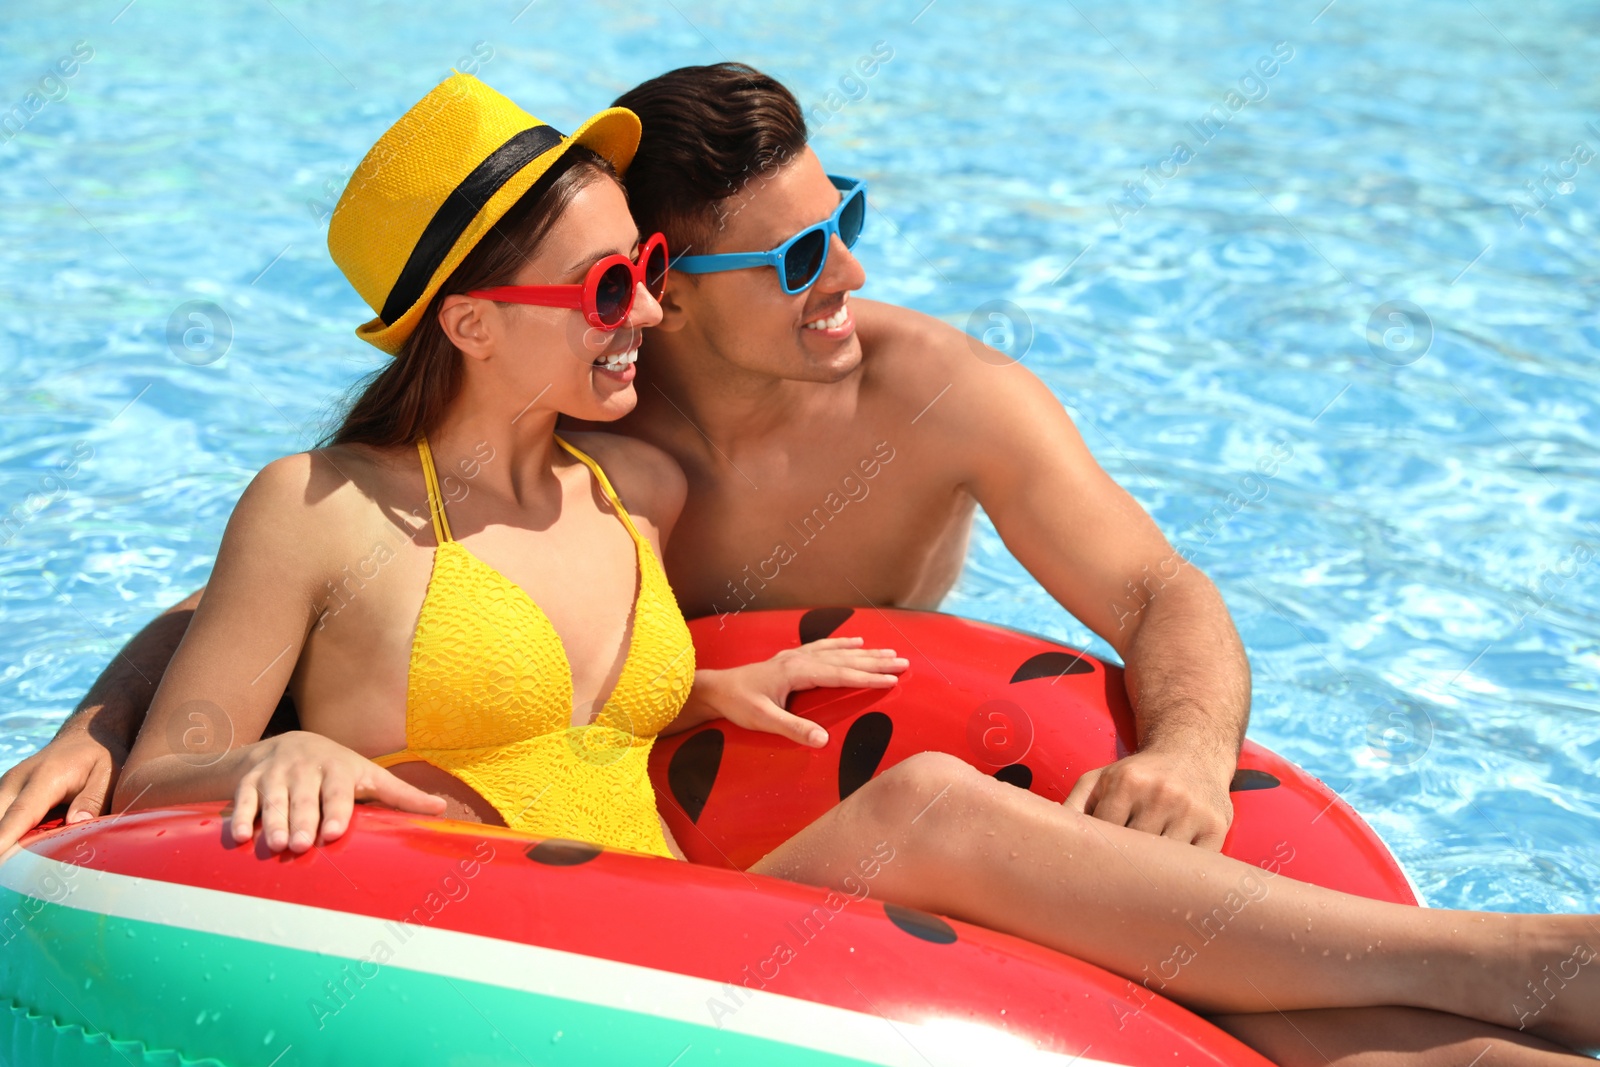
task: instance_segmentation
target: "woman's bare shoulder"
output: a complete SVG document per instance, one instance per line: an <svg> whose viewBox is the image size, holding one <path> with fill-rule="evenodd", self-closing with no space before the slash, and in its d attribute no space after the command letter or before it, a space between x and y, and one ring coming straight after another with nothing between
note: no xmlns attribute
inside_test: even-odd
<svg viewBox="0 0 1600 1067"><path fill-rule="evenodd" d="M367 543L369 528L383 520L384 500L399 498L398 487L405 473L392 452L361 446L334 446L286 455L267 464L256 474L242 494L229 523L229 537L276 556L292 555L305 561L346 559L351 546Z"/></svg>

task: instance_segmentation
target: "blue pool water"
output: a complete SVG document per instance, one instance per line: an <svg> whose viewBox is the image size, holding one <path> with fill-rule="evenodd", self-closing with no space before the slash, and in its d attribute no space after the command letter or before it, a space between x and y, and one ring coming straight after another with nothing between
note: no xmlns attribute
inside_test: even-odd
<svg viewBox="0 0 1600 1067"><path fill-rule="evenodd" d="M1209 14L1180 3L949 1L874 4L639 2L452 5L448 16L374 4L110 2L50 15L39 5L8 12L0 46L0 105L42 103L0 148L0 535L0 768L40 746L116 648L149 617L203 581L235 497L258 467L317 438L341 391L380 358L351 334L368 313L326 257L323 218L366 146L455 64L566 129L637 81L676 65L742 58L784 79L810 109L816 149L832 170L869 178L876 208L861 246L872 297L901 302L1009 345L1066 403L1093 453L1225 595L1256 670L1251 734L1339 788L1389 840L1434 904L1515 910L1600 908L1600 562L1597 190L1600 177L1600 19L1593 4L1323 2L1231 5ZM947 609L1111 650L1039 591L985 523ZM873 51L893 53L865 79L854 68Z"/></svg>

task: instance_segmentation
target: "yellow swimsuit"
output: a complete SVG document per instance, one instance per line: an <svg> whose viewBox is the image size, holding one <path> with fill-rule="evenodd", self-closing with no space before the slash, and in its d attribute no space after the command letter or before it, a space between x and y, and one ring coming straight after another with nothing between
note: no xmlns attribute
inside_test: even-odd
<svg viewBox="0 0 1600 1067"><path fill-rule="evenodd" d="M596 462L558 436L554 440L588 467L636 544L639 578L628 654L615 687L592 725L573 726L573 677L564 646L552 623L525 592L452 538L426 438L418 441L438 548L411 645L406 712L406 749L374 760L382 767L415 760L428 763L463 781L494 806L509 827L532 834L573 838L670 857L658 817L646 763L657 733L676 718L689 693L695 669L691 638L663 569Z"/></svg>

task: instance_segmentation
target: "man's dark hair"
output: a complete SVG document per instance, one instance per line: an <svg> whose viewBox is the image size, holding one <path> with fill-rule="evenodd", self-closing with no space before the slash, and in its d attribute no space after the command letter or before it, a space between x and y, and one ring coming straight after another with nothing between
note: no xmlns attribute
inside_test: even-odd
<svg viewBox="0 0 1600 1067"><path fill-rule="evenodd" d="M673 254L706 250L725 220L720 202L740 191L748 181L771 173L798 155L807 142L807 130L799 102L781 83L745 64L727 62L704 66L682 67L645 82L616 99L615 104L636 112L644 128L640 147L624 178L630 206L643 234L663 231Z"/></svg>

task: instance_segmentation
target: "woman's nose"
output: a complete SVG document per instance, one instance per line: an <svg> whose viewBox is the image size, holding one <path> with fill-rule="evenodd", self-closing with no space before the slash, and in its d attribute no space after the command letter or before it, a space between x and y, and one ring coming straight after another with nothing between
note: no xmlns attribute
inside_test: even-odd
<svg viewBox="0 0 1600 1067"><path fill-rule="evenodd" d="M625 324L631 327L641 328L655 325L661 321L663 313L659 304L642 282L638 282L635 289L634 300Z"/></svg>

